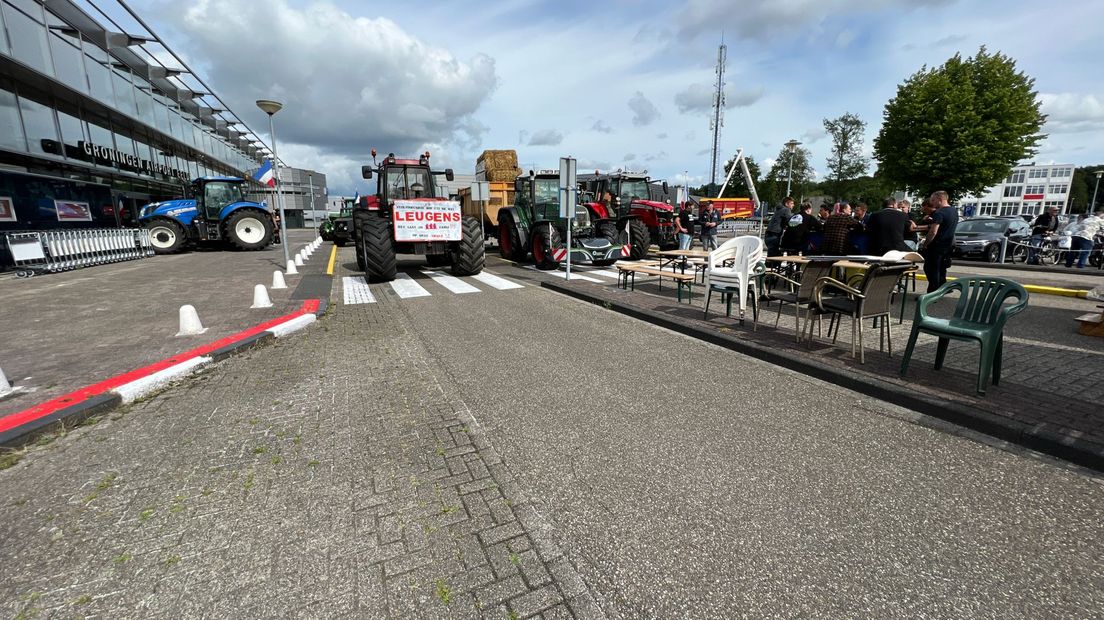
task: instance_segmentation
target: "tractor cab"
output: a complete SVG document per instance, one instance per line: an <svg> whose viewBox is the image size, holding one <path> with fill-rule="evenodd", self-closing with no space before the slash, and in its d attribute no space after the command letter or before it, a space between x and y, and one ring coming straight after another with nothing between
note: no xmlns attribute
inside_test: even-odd
<svg viewBox="0 0 1104 620"><path fill-rule="evenodd" d="M411 200L438 199L438 189L434 176L443 174L449 182L455 179L452 169L447 169L442 172L431 171L429 160L430 156L428 150L416 159L399 159L391 152L373 170L372 166L362 166L362 175L364 179L372 179L374 174L378 174L377 189L376 195L367 201L369 210L389 211L395 200Z"/></svg>
<svg viewBox="0 0 1104 620"><path fill-rule="evenodd" d="M223 218L223 212L227 207L236 203L247 202L243 191L244 179L232 177L202 177L194 180L192 184L193 195L195 196L197 212L194 222L199 229L200 239L216 240L220 238L219 223Z"/></svg>
<svg viewBox="0 0 1104 620"><path fill-rule="evenodd" d="M523 175L515 178L515 205L533 214L533 220L553 220L559 218L559 172L548 170L539 171L531 171L529 175Z"/></svg>
<svg viewBox="0 0 1104 620"><path fill-rule="evenodd" d="M608 191L618 216L623 217L628 215L634 202L651 201L651 183L649 178L642 173L620 172L600 176L597 172L593 175L588 175L582 180L582 184L587 191L600 200ZM662 184L664 195L669 191L665 180Z"/></svg>

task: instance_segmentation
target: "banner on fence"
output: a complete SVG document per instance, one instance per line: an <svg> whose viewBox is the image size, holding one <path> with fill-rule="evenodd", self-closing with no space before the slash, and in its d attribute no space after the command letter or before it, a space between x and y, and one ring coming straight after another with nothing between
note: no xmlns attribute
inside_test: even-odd
<svg viewBox="0 0 1104 620"><path fill-rule="evenodd" d="M92 215L88 202L57 200L54 201L58 221L92 221Z"/></svg>

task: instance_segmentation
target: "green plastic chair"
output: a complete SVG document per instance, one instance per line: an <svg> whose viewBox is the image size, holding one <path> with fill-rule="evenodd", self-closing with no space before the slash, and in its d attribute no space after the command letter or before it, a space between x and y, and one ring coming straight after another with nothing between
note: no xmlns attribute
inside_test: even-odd
<svg viewBox="0 0 1104 620"><path fill-rule="evenodd" d="M934 292L920 296L917 300L916 314L899 373L905 376L919 333L924 332L939 337L934 369L938 370L942 368L950 340L977 341L981 346L977 384L977 393L984 396L990 375L994 385L999 384L1003 343L1003 328L1008 318L1024 310L1028 304L1029 294L1020 284L1003 278L970 276L947 282ZM946 319L928 316L926 308L955 289L960 293L952 318ZM1018 302L1005 307L1004 300L1014 296Z"/></svg>

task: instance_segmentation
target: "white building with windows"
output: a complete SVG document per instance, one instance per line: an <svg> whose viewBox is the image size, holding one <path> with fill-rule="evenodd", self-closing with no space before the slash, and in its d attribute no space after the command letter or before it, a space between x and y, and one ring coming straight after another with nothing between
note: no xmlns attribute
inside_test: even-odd
<svg viewBox="0 0 1104 620"><path fill-rule="evenodd" d="M1039 165L1031 164L1015 166L1003 182L978 196L968 195L961 200L959 206L964 213L989 216L1000 215L1038 215L1046 208L1053 206L1058 208L1060 213L1067 213L1074 166L1070 164L1059 164Z"/></svg>

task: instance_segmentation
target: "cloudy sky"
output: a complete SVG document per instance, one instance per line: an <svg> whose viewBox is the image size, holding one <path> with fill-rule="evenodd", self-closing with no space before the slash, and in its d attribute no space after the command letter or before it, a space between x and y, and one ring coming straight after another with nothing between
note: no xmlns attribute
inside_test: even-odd
<svg viewBox="0 0 1104 620"><path fill-rule="evenodd" d="M828 147L821 120L851 111L867 121L867 151L880 125L883 107L901 81L925 65L938 65L958 51L970 56L981 46L1010 55L1035 82L1049 120L1037 161L1081 164L1104 163L1104 96L1089 59L1104 57L1099 16L1086 0L1063 3L980 0L689 0L679 3L647 0L561 1L508 0L476 4L467 1L367 2L356 0L200 0L183 4L166 0L134 0L130 3L258 133L268 126L252 101L275 97L287 105L276 118L281 158L291 165L325 171L331 196L367 190L358 173L371 148L403 155L432 150L437 165L471 173L478 153L487 148L515 148L523 165L554 168L561 155L577 156L581 169L628 167L679 183L685 171L692 185L709 179L709 113L716 49L723 35L728 46L726 115L721 143L726 154L741 147L767 165L787 140L795 137L812 150L814 166L823 171Z"/></svg>

